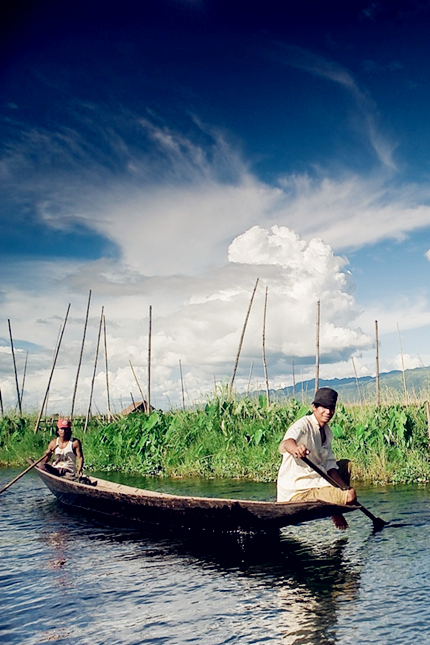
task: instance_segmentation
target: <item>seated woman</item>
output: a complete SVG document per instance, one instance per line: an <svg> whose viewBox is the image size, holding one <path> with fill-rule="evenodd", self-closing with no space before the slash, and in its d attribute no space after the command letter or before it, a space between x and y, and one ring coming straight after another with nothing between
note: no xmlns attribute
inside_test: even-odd
<svg viewBox="0 0 430 645"><path fill-rule="evenodd" d="M60 418L57 423L57 430L56 432L57 438L51 441L46 452L46 458L43 464L43 468L49 472L58 476L75 476L79 477L82 473L84 458L81 443L78 439L72 437L71 423L70 419ZM49 463L51 458L54 454L54 460L52 465Z"/></svg>

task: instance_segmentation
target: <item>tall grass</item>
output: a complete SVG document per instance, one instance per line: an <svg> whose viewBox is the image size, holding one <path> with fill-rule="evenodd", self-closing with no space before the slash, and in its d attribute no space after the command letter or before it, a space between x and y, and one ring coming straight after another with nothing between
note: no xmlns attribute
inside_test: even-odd
<svg viewBox="0 0 430 645"><path fill-rule="evenodd" d="M55 432L55 421L46 421L42 423L38 433L34 434L33 430L35 426L37 415L28 415L21 417L14 413L0 418L0 464L7 465L24 465L26 457L38 458L42 455L52 437Z"/></svg>
<svg viewBox="0 0 430 645"><path fill-rule="evenodd" d="M430 457L425 404L416 403L408 405L397 403L378 407L374 405L358 406L338 406L331 426L335 439L333 444L336 455L342 458L348 458L353 462L356 478L364 481L400 483L430 481Z"/></svg>
<svg viewBox="0 0 430 645"><path fill-rule="evenodd" d="M228 396L228 392L220 392L199 409L152 413L149 417L142 413L135 413L126 417L120 417L109 423L100 418L92 418L87 433L83 433L83 419L75 419L73 432L83 443L87 470L134 472L149 475L178 477L189 476L247 478L259 481L274 481L281 460L277 448L290 424L308 412L308 408L295 400L267 405L266 398L242 398ZM373 405L339 405L331 424L334 436L334 452L338 458L348 458L353 462L355 479L371 482L430 482L430 466L425 405L396 403L377 407ZM39 457L55 433L55 419L45 419L37 435L33 433L35 419L28 417L21 419L14 414L0 419L0 463L22 465L26 456Z"/></svg>

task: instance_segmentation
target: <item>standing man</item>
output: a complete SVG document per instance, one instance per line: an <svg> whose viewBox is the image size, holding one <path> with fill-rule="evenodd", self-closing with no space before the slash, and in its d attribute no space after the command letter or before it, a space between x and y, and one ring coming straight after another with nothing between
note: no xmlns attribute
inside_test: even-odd
<svg viewBox="0 0 430 645"><path fill-rule="evenodd" d="M82 473L84 458L80 440L72 437L71 420L64 418L60 418L57 423L56 439L54 439L49 443L44 464L45 469L53 474L60 476L65 476L70 475L79 477ZM54 458L53 464L48 464L53 454Z"/></svg>
<svg viewBox="0 0 430 645"><path fill-rule="evenodd" d="M317 390L312 405L313 414L303 417L290 426L279 446L279 452L284 456L278 473L277 490L277 502L321 500L340 505L352 504L356 499L356 491L351 487L347 490L342 490L331 485L300 459L308 455L310 460L323 470L342 486L349 486L350 474L346 466L350 463L345 461L337 463L333 454L331 447L333 435L328 424L335 412L338 394L334 389L324 387ZM335 515L332 519L337 528L344 530L348 525L343 515Z"/></svg>

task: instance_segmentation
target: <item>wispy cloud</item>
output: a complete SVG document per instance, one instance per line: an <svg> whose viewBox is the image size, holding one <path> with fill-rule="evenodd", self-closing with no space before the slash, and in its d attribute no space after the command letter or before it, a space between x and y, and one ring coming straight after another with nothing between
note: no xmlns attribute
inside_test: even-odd
<svg viewBox="0 0 430 645"><path fill-rule="evenodd" d="M254 224L285 224L307 238L319 236L327 240L338 250L355 248L387 238L401 239L410 232L430 224L430 191L426 185L396 185L381 171L368 178L346 173L340 178L327 176L322 170L314 170L313 175L297 174L280 177L277 185L270 185L258 179L233 143L221 132L204 127L194 119L194 135L186 135L162 124L133 116L133 125L121 123L120 130L105 143L106 157L113 150L121 150L121 159L112 167L81 145L81 134L60 139L56 133L24 136L19 144L9 149L3 156L3 175L7 177L5 201L18 199L13 212L29 214L47 226L65 230L83 226L114 242L119 248L126 263L147 275L193 272L224 260L226 243ZM346 71L328 66L325 74L350 88L355 84ZM390 148L385 139L368 125L380 157L390 158ZM141 130L141 148L133 147L124 134L127 128Z"/></svg>
<svg viewBox="0 0 430 645"><path fill-rule="evenodd" d="M288 46L280 45L277 59L284 64L328 80L343 88L353 100L360 117L361 128L366 135L379 161L387 168L391 170L396 170L397 166L394 159L394 152L398 144L384 133L379 123L377 108L376 104L366 91L361 88L350 71L341 65L320 55L296 46Z"/></svg>
<svg viewBox="0 0 430 645"><path fill-rule="evenodd" d="M320 236L327 240L338 250L356 249L385 239L402 240L411 232L430 226L430 187L425 184L396 184L389 180L382 174L376 174L369 178L365 178L352 175L339 179L324 177L314 178L304 175L284 177L281 181L286 199L285 210L288 214L285 219L293 229L306 236Z"/></svg>

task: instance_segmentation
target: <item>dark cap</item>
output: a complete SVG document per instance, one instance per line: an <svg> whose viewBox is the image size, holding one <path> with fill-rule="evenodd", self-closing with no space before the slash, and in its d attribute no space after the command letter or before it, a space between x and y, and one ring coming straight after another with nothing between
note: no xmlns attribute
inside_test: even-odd
<svg viewBox="0 0 430 645"><path fill-rule="evenodd" d="M328 387L322 387L316 391L313 403L316 406L322 406L328 408L334 408L337 402L338 394L336 391Z"/></svg>

